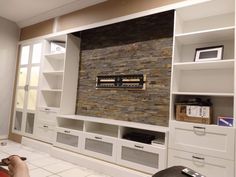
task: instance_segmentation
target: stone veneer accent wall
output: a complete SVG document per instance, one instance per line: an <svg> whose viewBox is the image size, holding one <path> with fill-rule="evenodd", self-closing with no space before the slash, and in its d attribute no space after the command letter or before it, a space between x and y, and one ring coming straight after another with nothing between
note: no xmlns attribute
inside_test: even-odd
<svg viewBox="0 0 236 177"><path fill-rule="evenodd" d="M76 114L90 116L144 123L164 126L168 126L169 114L169 103L171 70L174 10L131 20L81 32L74 35L81 36L81 59L79 75L79 79L77 97L77 107ZM113 75L115 74L145 74L147 79L146 90L106 89L96 89L96 75Z"/></svg>

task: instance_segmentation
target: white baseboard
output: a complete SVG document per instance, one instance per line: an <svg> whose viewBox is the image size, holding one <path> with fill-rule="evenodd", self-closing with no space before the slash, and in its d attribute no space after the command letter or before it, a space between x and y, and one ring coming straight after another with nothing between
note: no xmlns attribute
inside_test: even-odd
<svg viewBox="0 0 236 177"><path fill-rule="evenodd" d="M8 139L8 135L0 135L0 140L4 140Z"/></svg>
<svg viewBox="0 0 236 177"><path fill-rule="evenodd" d="M37 150L50 154L52 146L52 145L47 143L36 140L30 138L24 137L22 137L21 145L22 144L26 146L31 147Z"/></svg>

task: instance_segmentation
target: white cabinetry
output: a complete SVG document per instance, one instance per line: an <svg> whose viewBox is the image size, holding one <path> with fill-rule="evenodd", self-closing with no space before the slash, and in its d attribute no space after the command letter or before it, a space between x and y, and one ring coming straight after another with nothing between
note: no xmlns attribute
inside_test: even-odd
<svg viewBox="0 0 236 177"><path fill-rule="evenodd" d="M102 118L89 117L76 115L60 115L57 119L57 128L54 146L83 154L113 163L147 173L153 174L160 170L166 168L168 128L137 123L129 123L129 125L124 121L110 120ZM124 135L130 132L144 133L146 134L153 135L159 140L159 144L153 145L124 139Z"/></svg>
<svg viewBox="0 0 236 177"><path fill-rule="evenodd" d="M170 118L170 134L169 143L168 166L181 165L189 167L209 177L221 176L224 177L233 177L235 172L234 168L235 154L235 127L221 127L217 125L217 118L220 116L234 117L234 89L235 79L234 75L235 57L235 4L234 0L220 1L222 0L214 0L208 2L182 8L176 10L175 22L174 43L172 71ZM212 125L208 125L192 123L188 123L175 120L175 104L192 98L210 99L212 103L213 117ZM224 45L224 52L222 60L209 61L205 60L199 61L194 60L196 49L206 47L219 46Z"/></svg>
<svg viewBox="0 0 236 177"><path fill-rule="evenodd" d="M40 70L42 50L42 42L31 42L33 43L22 44L20 47L20 60L18 70L18 74L16 90L15 107L13 122L13 127L12 131L19 134L28 136L32 136L34 132L34 129L37 110L38 91L39 81Z"/></svg>
<svg viewBox="0 0 236 177"><path fill-rule="evenodd" d="M79 67L80 51L80 39L72 35L65 35L53 37L46 39L44 43L45 45L41 76L39 97L38 114L36 128L36 138L46 142L52 143L52 139L54 138L54 134L52 130L54 130L56 125L56 117L58 113L71 114L75 112L76 102L77 84ZM52 42L58 42L65 43L65 51L56 52L52 52L51 49Z"/></svg>

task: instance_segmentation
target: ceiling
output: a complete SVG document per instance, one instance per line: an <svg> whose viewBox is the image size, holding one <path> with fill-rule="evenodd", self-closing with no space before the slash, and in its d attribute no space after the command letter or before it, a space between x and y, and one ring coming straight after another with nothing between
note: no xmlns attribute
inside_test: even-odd
<svg viewBox="0 0 236 177"><path fill-rule="evenodd" d="M0 0L0 17L2 17L17 23L18 27L23 27L31 25L51 18L62 15L90 6L106 1L107 0Z"/></svg>

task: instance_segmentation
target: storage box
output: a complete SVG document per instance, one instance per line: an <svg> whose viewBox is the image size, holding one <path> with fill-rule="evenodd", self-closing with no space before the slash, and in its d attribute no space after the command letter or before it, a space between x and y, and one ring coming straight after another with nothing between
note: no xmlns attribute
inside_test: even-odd
<svg viewBox="0 0 236 177"><path fill-rule="evenodd" d="M212 108L209 106L202 106L192 105L180 104L176 104L176 120L181 121L197 123L210 124L212 119Z"/></svg>

